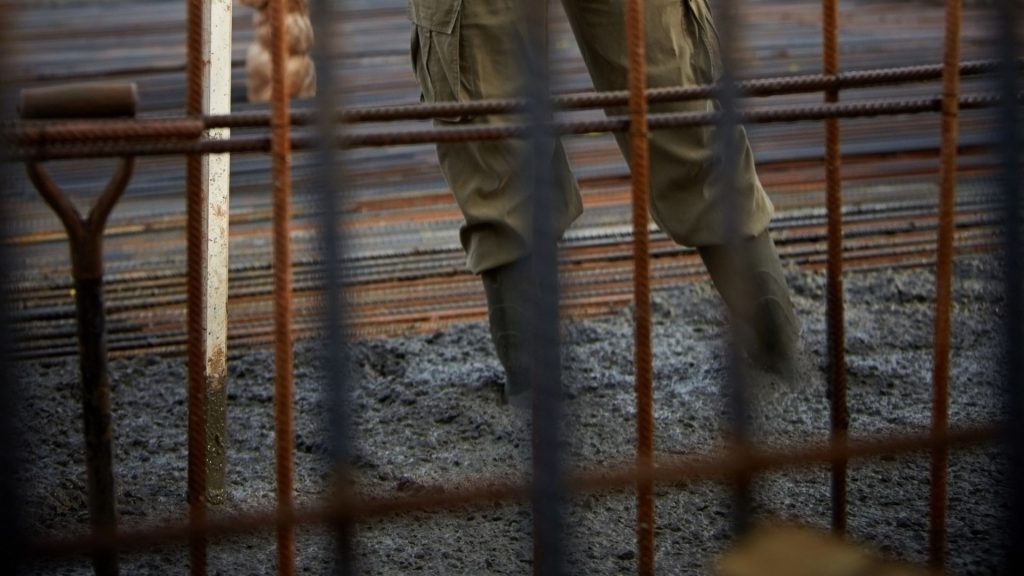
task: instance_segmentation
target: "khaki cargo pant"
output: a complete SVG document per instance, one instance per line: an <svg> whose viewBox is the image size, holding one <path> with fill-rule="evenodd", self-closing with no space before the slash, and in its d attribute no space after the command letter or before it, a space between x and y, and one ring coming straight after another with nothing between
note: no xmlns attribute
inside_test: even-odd
<svg viewBox="0 0 1024 576"><path fill-rule="evenodd" d="M517 0L410 0L410 16L414 26L411 49L414 70L425 102L448 102L519 96L524 92L516 64L525 38L517 17ZM529 204L521 179L523 159L528 157L523 140L439 143L437 149L440 165L466 219L460 233L469 269L476 273L509 263L529 253ZM675 242L693 247L724 244L724 188L711 151L713 129L709 127L660 129L650 133L651 209L654 220ZM710 83L718 74L717 39L706 0L646 0L648 79L650 88ZM563 5L597 91L626 89L625 0L563 0ZM737 162L741 213L738 220L745 235L755 236L766 228L774 210L756 175L752 154L744 130L738 129L741 155ZM554 144L551 160L555 173L554 205L560 234L582 213L582 201L561 143ZM652 105L650 112L700 112L714 110L711 100ZM457 123L482 125L512 121L508 116L479 116L436 120L439 125ZM617 134L618 145L628 159L627 135ZM625 114L623 109L609 109L608 114Z"/></svg>

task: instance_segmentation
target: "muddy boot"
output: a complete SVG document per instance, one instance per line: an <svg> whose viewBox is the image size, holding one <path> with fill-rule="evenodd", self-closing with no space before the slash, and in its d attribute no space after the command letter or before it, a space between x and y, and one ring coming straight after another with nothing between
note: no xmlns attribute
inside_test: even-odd
<svg viewBox="0 0 1024 576"><path fill-rule="evenodd" d="M737 251L726 245L699 247L699 253L715 285L733 316L740 321L741 334L740 341L751 360L768 370L785 375L793 375L799 343L800 326L795 314L779 258L770 235L766 230L759 235L743 241Z"/></svg>
<svg viewBox="0 0 1024 576"><path fill-rule="evenodd" d="M504 390L504 397L507 403L518 408L528 408L531 402L528 366L524 357L524 337L522 324L525 316L523 301L526 287L528 283L528 260L522 259L515 262L485 271L481 274L488 305L490 329L493 343L506 375Z"/></svg>

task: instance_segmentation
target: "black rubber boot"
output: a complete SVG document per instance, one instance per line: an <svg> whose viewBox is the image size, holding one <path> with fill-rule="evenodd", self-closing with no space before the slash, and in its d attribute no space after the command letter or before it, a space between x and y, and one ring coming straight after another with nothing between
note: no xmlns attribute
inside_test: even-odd
<svg viewBox="0 0 1024 576"><path fill-rule="evenodd" d="M529 284L529 262L526 258L515 262L485 271L481 275L488 304L490 331L495 348L506 375L504 395L508 404L522 408L528 408L531 400L527 360L524 353L523 321L525 317L524 300Z"/></svg>
<svg viewBox="0 0 1024 576"><path fill-rule="evenodd" d="M715 285L733 316L740 321L747 334L739 339L752 360L770 371L787 375L793 372L799 344L800 325L796 317L779 258L770 235L765 231L759 235L743 241L735 248L729 245L700 247L698 251Z"/></svg>

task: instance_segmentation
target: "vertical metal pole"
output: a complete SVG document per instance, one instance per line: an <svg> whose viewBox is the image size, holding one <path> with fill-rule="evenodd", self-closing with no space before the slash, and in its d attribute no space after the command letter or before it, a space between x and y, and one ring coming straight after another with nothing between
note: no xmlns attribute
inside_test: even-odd
<svg viewBox="0 0 1024 576"><path fill-rule="evenodd" d="M201 155L192 154L187 157L187 253L188 299L187 322L188 352L188 496L190 524L195 532L190 540L190 569L193 576L204 576L207 571L207 539L197 530L206 523L207 480L206 443L206 358L205 354L207 310L206 280L208 276L207 214L208 206L207 190L203 180L203 164ZM195 118L202 114L204 97L203 82L204 75L203 40L205 13L204 0L188 0L187 13L187 91L186 114Z"/></svg>
<svg viewBox="0 0 1024 576"><path fill-rule="evenodd" d="M319 146L315 185L319 200L322 252L324 263L325 339L324 360L324 396L328 410L327 421L329 458L334 474L334 492L343 507L347 496L352 448L352 433L349 407L350 389L350 362L345 323L347 308L343 297L344 273L341 263L345 240L338 207L337 193L344 185L343 167L336 151L337 128L335 122L340 85L335 79L333 60L341 43L333 36L335 17L331 0L313 0L310 5L314 33L313 59L316 66ZM356 574L353 545L354 524L344 513L336 522L336 573L342 576Z"/></svg>
<svg viewBox="0 0 1024 576"><path fill-rule="evenodd" d="M948 395L950 364L951 332L950 326L953 259L957 146L960 80L959 71L960 49L960 22L962 11L962 0L946 0L945 51L943 79L941 150L938 249L936 279L936 309L934 333L932 433L941 436L948 432ZM945 563L948 447L935 447L931 456L931 472L929 558L931 568L941 570Z"/></svg>
<svg viewBox="0 0 1024 576"><path fill-rule="evenodd" d="M547 0L532 0L524 3L521 18L525 19L527 35L522 67L528 107L527 115L530 126L526 159L529 177L525 180L532 207L531 240L531 263L524 297L526 301L526 344L521 352L526 355L532 394L532 445L533 479L531 494L534 550L534 574L552 576L564 574L563 513L565 490L561 458L562 401L559 320L559 289L557 259L557 235L552 215L556 212L551 202L554 177L552 166L553 134L549 127L552 115L548 66L548 26L549 4Z"/></svg>
<svg viewBox="0 0 1024 576"><path fill-rule="evenodd" d="M834 445L844 445L847 441L848 429L843 272L843 248L840 128L838 119L825 119L827 235L827 320L828 376L830 400L831 438ZM836 75L839 71L838 22L838 0L823 0L823 70L825 75ZM833 463L831 473L832 527L836 534L845 534L847 521L847 462L843 460ZM826 90L825 99L827 103L839 102L839 89Z"/></svg>
<svg viewBox="0 0 1024 576"><path fill-rule="evenodd" d="M271 107L273 206L274 331L275 343L275 428L277 497L279 512L288 517L293 511L293 445L294 429L292 404L293 398L292 288L290 242L291 198L291 152L289 96L287 67L287 31L285 20L288 0L271 0L269 12L271 29L272 93ZM294 524L282 523L278 528L278 571L283 576L294 574Z"/></svg>
<svg viewBox="0 0 1024 576"><path fill-rule="evenodd" d="M726 242L731 245L732 253L740 253L743 240L738 219L740 212L737 184L735 179L739 149L737 136L739 127L738 96L734 73L735 68L737 3L732 0L719 0L718 5L718 26L722 43L721 48L722 73L718 81L719 89L718 99L721 112L714 136L715 154L718 159L730 208L725 211L724 224ZM731 441L735 452L742 458L750 448L750 433L748 419L750 412L750 401L747 388L748 383L739 346L739 338L734 335L731 340L728 352L729 362L729 396L731 407ZM743 474L736 477L734 496L734 532L741 534L749 528L752 505L752 478ZM750 266L744 266L744 270L733 271L734 274L749 274Z"/></svg>
<svg viewBox="0 0 1024 576"><path fill-rule="evenodd" d="M632 220L634 239L634 295L635 317L634 345L637 449L636 462L640 475L637 485L637 523L638 575L653 576L655 567L654 540L655 509L653 480L651 476L653 469L654 427L652 383L653 379L653 360L651 346L651 332L649 206L650 185L649 178L649 136L646 95L645 0L628 0L626 7L626 36L629 64L627 78L629 93L630 137L630 164L632 184Z"/></svg>
<svg viewBox="0 0 1024 576"><path fill-rule="evenodd" d="M207 237L206 268L206 337L203 345L207 402L207 424L206 441L208 502L221 503L225 499L226 433L227 323L229 220L230 154L215 154L201 157L201 180L206 189L206 233ZM232 7L232 0L204 0L203 57L206 62L203 83L203 114L229 114L231 109ZM213 140L230 138L230 128L207 130L205 137Z"/></svg>
<svg viewBox="0 0 1024 576"><path fill-rule="evenodd" d="M999 82L1002 101L1000 116L999 152L1002 166L1001 184L1004 196L1005 238L1004 256L1006 308L1004 316L1006 336L1006 394L1008 405L1008 422L1006 437L1009 453L1009 502L1005 535L1008 552L1004 574L1020 574L1024 573L1024 522L1024 414L1024 301L1024 235L1022 231L1022 216L1024 212L1020 174L1022 162L1021 149L1022 143L1020 105L1018 96L1021 86L1018 61L1020 42L1021 6L1019 0L1000 0L998 15L998 50L1001 61Z"/></svg>
<svg viewBox="0 0 1024 576"><path fill-rule="evenodd" d="M0 565L3 574L16 575L21 565L24 534L22 529L20 489L17 478L20 444L18 440L19 433L14 418L18 400L18 394L8 361L11 345L6 313L7 309L8 270L6 233L6 220L9 213L5 198L12 193L10 189L12 176L11 165L6 161L7 151L6 146L0 146L0 540L6 544L0 548ZM12 52L6 45L13 7L5 3L0 5L0 118L8 120L7 116L13 109L13 89L6 84L9 78L7 60Z"/></svg>

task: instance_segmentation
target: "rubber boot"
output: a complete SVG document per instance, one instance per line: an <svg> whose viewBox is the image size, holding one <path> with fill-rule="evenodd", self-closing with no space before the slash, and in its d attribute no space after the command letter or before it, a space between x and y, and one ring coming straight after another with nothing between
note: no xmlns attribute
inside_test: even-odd
<svg viewBox="0 0 1024 576"><path fill-rule="evenodd" d="M740 321L742 330L740 341L751 360L770 371L789 376L795 369L795 361L799 343L800 325L795 313L779 258L769 232L765 231L758 236L744 240L736 247L727 245L700 247L698 251L714 283L734 318Z"/></svg>
<svg viewBox="0 0 1024 576"><path fill-rule="evenodd" d="M529 408L531 400L527 361L523 350L524 340L522 324L525 312L523 305L525 292L528 288L529 266L527 258L515 262L485 271L481 275L488 305L490 330L495 349L506 374L504 397L507 403L518 408Z"/></svg>

